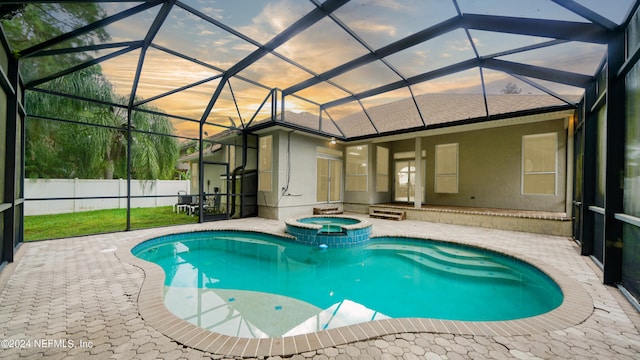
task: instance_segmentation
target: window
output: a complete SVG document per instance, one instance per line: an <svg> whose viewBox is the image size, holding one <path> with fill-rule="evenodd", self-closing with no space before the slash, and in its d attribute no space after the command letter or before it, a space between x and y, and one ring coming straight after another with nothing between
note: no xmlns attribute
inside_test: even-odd
<svg viewBox="0 0 640 360"><path fill-rule="evenodd" d="M385 192L389 191L389 150L386 148L381 146L377 146L376 152L376 192Z"/></svg>
<svg viewBox="0 0 640 360"><path fill-rule="evenodd" d="M594 199L594 205L604 208L605 204L606 166L606 145L607 129L606 125L607 119L607 106L606 104L598 110L597 117L596 152L595 161L596 179Z"/></svg>
<svg viewBox="0 0 640 360"><path fill-rule="evenodd" d="M624 217L628 219L640 219L640 95L640 62L637 62L626 76L626 145L623 200L624 208ZM624 286L636 299L640 298L640 255L640 228L637 223L625 222L623 225L622 246L622 279ZM640 10L635 14L636 22L640 22Z"/></svg>
<svg viewBox="0 0 640 360"><path fill-rule="evenodd" d="M633 66L633 67L626 77L626 147L624 179L624 213L635 217L640 218L640 95L640 61ZM635 18L639 17L640 11L638 11ZM638 285L640 290L640 278ZM640 260L638 266L640 269ZM638 241L640 244L640 237Z"/></svg>
<svg viewBox="0 0 640 360"><path fill-rule="evenodd" d="M347 161L346 170L346 191L367 191L368 171L368 145L359 145L346 148L346 163Z"/></svg>
<svg viewBox="0 0 640 360"><path fill-rule="evenodd" d="M458 143L452 143L450 144L444 144L436 145L435 150L435 193L458 193Z"/></svg>
<svg viewBox="0 0 640 360"><path fill-rule="evenodd" d="M272 149L272 135L260 137L259 144L259 162L258 167L259 183L258 190L261 191L272 192L272 156L273 158Z"/></svg>
<svg viewBox="0 0 640 360"><path fill-rule="evenodd" d="M529 195L556 195L557 161L557 133L547 133L545 134L527 135L523 136L522 143L523 148L522 169L522 193Z"/></svg>

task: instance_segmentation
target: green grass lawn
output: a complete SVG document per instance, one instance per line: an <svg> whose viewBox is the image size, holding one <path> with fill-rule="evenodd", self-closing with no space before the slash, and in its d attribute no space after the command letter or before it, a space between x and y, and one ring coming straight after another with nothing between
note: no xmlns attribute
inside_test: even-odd
<svg viewBox="0 0 640 360"><path fill-rule="evenodd" d="M122 231L126 229L126 209L110 209L104 210L48 215L24 216L25 236L25 241L31 241L111 232ZM155 227L195 223L199 220L197 216L188 216L183 213L175 214L171 206L151 208L131 208L131 229L139 229Z"/></svg>

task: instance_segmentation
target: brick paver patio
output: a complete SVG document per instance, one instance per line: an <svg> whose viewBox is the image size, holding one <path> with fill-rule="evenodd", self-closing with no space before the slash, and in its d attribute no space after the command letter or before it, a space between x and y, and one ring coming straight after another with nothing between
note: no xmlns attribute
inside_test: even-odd
<svg viewBox="0 0 640 360"><path fill-rule="evenodd" d="M117 257L119 252L148 237L177 232L207 229L249 229L282 233L285 222L253 218L220 222L28 243L20 246L15 263L5 266L0 275L0 358L39 358L170 359L233 358L227 355L205 352L180 344L157 330L139 314L138 297L145 278L145 271ZM398 234L456 241L484 246L533 259L562 273L589 294L592 311L581 323L552 330L512 336L496 335L463 335L446 332L401 332L285 356L274 356L270 358L315 359L635 359L640 358L640 316L616 288L602 285L601 272L589 258L580 256L578 246L568 238L414 221L397 222L372 219L374 234Z"/></svg>

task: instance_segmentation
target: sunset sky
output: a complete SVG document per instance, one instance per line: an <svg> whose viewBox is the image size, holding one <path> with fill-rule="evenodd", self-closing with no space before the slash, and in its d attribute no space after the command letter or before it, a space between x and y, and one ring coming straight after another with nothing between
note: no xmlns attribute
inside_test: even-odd
<svg viewBox="0 0 640 360"><path fill-rule="evenodd" d="M327 16L275 50L279 54L303 66L306 71L268 54L238 74L271 88L284 89L370 52ZM373 51L457 15L454 2L446 0L353 0L334 12L335 17L356 33ZM255 50L257 46L192 14L176 5L154 39L153 44L178 52L225 71ZM205 14L260 44L264 44L315 7L311 1L291 0L263 0L221 1L183 0L184 4ZM410 77L473 58L475 54L464 30L459 29L386 57L388 64L405 77ZM154 48L148 49L136 94L138 98L149 98L191 83L216 76L222 72L180 58ZM500 59L594 75L607 47L588 43L570 42L550 47L501 57ZM550 1L481 0L457 0L461 13L488 14L585 22L587 21ZM199 120L220 79L215 79L203 84L149 103L165 112ZM356 94L402 79L380 60L330 79L333 83ZM482 93L480 71L476 68L412 86L413 95L432 93ZM470 35L481 56L549 40L544 38L470 30ZM123 96L130 93L141 50L137 50L101 63L102 70ZM105 27L113 42L143 39L160 7L156 7ZM268 94L269 90L232 77L231 87L244 123L250 119ZM240 124L230 88L226 86L208 121L225 125ZM584 0L578 2L617 23L625 16L631 0L600 1ZM320 83L295 94L321 104L351 95L330 83ZM487 93L498 94L508 82L514 82L526 93L538 94L542 92L506 74L485 69L483 74ZM404 89L362 100L365 108L406 98L410 91ZM292 98L285 103L287 111L319 113L318 107L307 102ZM362 109L356 103L327 110L335 120ZM581 89L535 80L540 84L560 94L580 95ZM197 124L183 121L173 121L179 135L196 136ZM139 3L102 3L109 16ZM269 102L258 117L268 117Z"/></svg>

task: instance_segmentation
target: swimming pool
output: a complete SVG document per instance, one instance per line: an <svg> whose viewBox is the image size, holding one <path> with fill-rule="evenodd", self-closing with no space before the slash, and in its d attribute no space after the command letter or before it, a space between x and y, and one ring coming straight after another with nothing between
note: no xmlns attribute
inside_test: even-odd
<svg viewBox="0 0 640 360"><path fill-rule="evenodd" d="M372 238L366 245L346 248L332 248L325 251L276 236L250 232L212 231L170 235L141 243L132 250L134 255L160 265L165 273L164 301L167 308L177 316L198 326L226 335L258 338L296 335L368 321L390 318L426 318L473 321L491 321L524 318L548 312L559 306L564 297L558 286L546 275L534 267L515 259L485 250L442 242L403 238Z"/></svg>

